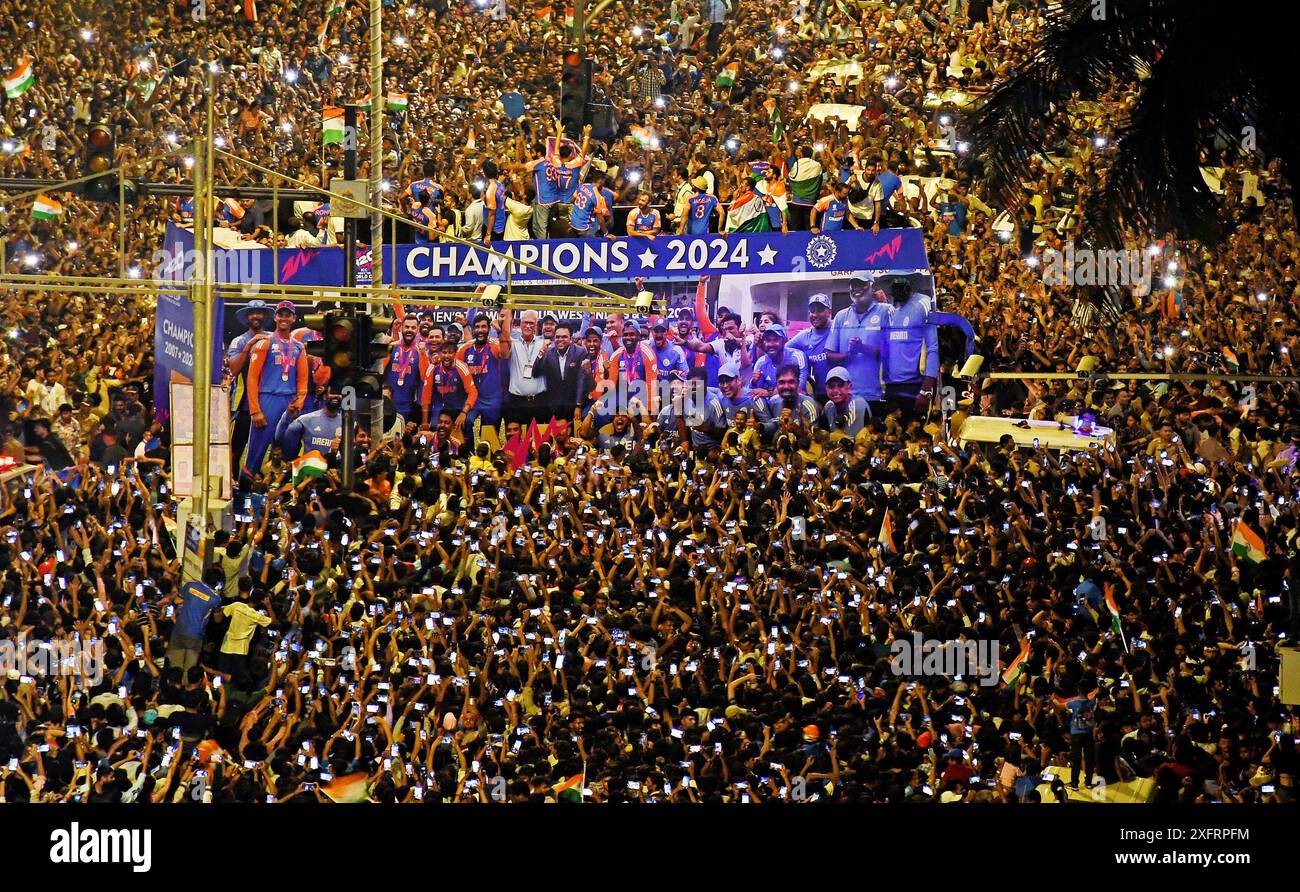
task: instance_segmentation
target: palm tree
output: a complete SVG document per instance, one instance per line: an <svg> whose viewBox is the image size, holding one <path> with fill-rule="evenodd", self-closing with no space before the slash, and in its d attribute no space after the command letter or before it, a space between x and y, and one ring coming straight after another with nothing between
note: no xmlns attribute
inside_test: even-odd
<svg viewBox="0 0 1300 892"><path fill-rule="evenodd" d="M1028 64L996 88L972 113L971 153L982 160L992 190L1008 200L1015 194L1030 158L1067 132L1066 107L1073 99L1092 100L1126 86L1136 93L1110 138L1111 163L1103 184L1089 199L1084 230L1099 243L1118 244L1125 229L1169 231L1212 245L1221 236L1216 200L1201 175L1201 165L1226 153L1258 151L1281 161L1283 175L1300 176L1300 105L1295 92L1294 7L1255 0L1063 0L1049 8L1039 50Z"/></svg>

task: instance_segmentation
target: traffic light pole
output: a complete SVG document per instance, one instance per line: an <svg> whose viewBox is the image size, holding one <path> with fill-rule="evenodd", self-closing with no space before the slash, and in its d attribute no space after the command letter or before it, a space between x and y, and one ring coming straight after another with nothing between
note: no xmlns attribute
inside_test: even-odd
<svg viewBox="0 0 1300 892"><path fill-rule="evenodd" d="M357 412L357 402L355 392L351 398L345 396L342 401L342 434L340 441L342 472L342 486L345 493L350 493L354 487L355 445L355 436ZM358 155L357 148L357 106L348 103L345 107L344 178L355 181L357 174ZM356 220L349 217L344 220L345 244L344 248L345 268L345 286L351 288L356 288Z"/></svg>

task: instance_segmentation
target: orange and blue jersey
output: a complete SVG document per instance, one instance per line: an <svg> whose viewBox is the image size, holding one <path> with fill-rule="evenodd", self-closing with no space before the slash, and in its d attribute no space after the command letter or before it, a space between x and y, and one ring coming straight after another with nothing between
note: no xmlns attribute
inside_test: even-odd
<svg viewBox="0 0 1300 892"><path fill-rule="evenodd" d="M443 186L430 178L426 177L410 184L408 188L408 193L412 202L417 201L420 192L424 192L428 193L429 199L429 203L437 203L442 199L444 192Z"/></svg>
<svg viewBox="0 0 1300 892"><path fill-rule="evenodd" d="M531 166L538 204L545 206L571 202L579 186L579 173L583 165L581 157L565 162L549 157L536 160Z"/></svg>
<svg viewBox="0 0 1300 892"><path fill-rule="evenodd" d="M391 347L385 362L385 372L384 383L392 389L394 405L398 413L408 420L413 420L412 413L418 401L422 402L422 390L429 360L426 353L417 342L408 347L400 343Z"/></svg>
<svg viewBox="0 0 1300 892"><path fill-rule="evenodd" d="M412 212L411 219L418 226L413 228L415 244L431 244L437 239L420 227L440 228L440 220L437 214L428 206L418 208Z"/></svg>
<svg viewBox="0 0 1300 892"><path fill-rule="evenodd" d="M436 419L436 414L444 410L458 414L462 412L468 413L477 403L478 393L473 374L467 364L457 359L449 369L440 362L429 366L424 377L421 401L432 421Z"/></svg>
<svg viewBox="0 0 1300 892"><path fill-rule="evenodd" d="M635 209L629 212L629 234L636 235L643 235L652 234L662 230L661 219L658 210L651 208L645 212Z"/></svg>
<svg viewBox="0 0 1300 892"><path fill-rule="evenodd" d="M187 198L179 198L177 204L177 211L182 223L192 223L194 219L194 199L191 197Z"/></svg>
<svg viewBox="0 0 1300 892"><path fill-rule="evenodd" d="M484 346L480 347L474 342L462 345L458 350L457 359L467 366L473 377L473 382L477 392L477 403L480 408L500 408L505 381L506 357L500 343L489 340Z"/></svg>
<svg viewBox="0 0 1300 892"><path fill-rule="evenodd" d="M607 216L609 207L613 199L612 191L605 189L597 189L592 183L585 183L574 194L570 216L570 225L575 231L585 232L598 225L598 216Z"/></svg>
<svg viewBox="0 0 1300 892"><path fill-rule="evenodd" d="M818 228L824 232L844 230L847 208L847 203L831 195L822 197L815 206L815 210L819 213Z"/></svg>
<svg viewBox="0 0 1300 892"><path fill-rule="evenodd" d="M485 206L485 219L492 224L485 232L495 235L504 233L507 215L506 202L506 190L502 184L494 179L489 180L484 190L483 198Z"/></svg>
<svg viewBox="0 0 1300 892"><path fill-rule="evenodd" d="M276 333L256 344L251 354L248 373L248 395L250 408L255 412L260 411L259 404L262 398L269 394L282 396L294 395L306 398L310 374L309 357L302 342L289 338L282 338Z"/></svg>
<svg viewBox="0 0 1300 892"><path fill-rule="evenodd" d="M719 204L717 198L707 193L697 193L687 200L687 215L686 234L701 235L709 233L711 220Z"/></svg>

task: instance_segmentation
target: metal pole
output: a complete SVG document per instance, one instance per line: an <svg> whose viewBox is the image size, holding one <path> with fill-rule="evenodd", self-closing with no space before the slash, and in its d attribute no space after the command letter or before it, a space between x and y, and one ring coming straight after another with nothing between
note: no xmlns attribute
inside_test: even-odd
<svg viewBox="0 0 1300 892"><path fill-rule="evenodd" d="M279 216L278 212L279 202L279 177L272 177L272 184L273 220L272 239L273 261L273 283L279 285L279 266L278 262L279 240Z"/></svg>
<svg viewBox="0 0 1300 892"><path fill-rule="evenodd" d="M126 260L125 201L125 169L118 176L118 241L119 263L119 274L125 278L127 265Z"/></svg>
<svg viewBox="0 0 1300 892"><path fill-rule="evenodd" d="M345 108L344 179L355 180L357 176L358 153L357 148L357 107L353 104L347 104ZM344 220L345 246L345 286L356 287L356 227L355 220L349 217Z"/></svg>
<svg viewBox="0 0 1300 892"><path fill-rule="evenodd" d="M354 485L354 466L355 462L354 443L356 424L356 398L354 394L350 400L346 395L343 400L341 445L342 485L345 492L350 492ZM345 107L344 178L348 180L355 180L357 176L357 106L348 103ZM345 287L356 288L356 220L350 217L344 220L345 236ZM344 308L351 315L355 313L354 308Z"/></svg>
<svg viewBox="0 0 1300 892"><path fill-rule="evenodd" d="M584 47L585 42L586 18L585 0L573 0L573 7L574 11L573 20L573 37L576 47L580 52Z"/></svg>
<svg viewBox="0 0 1300 892"><path fill-rule="evenodd" d="M378 288L382 285L383 255L383 217L381 212L383 196L382 184L383 172L384 94L382 44L382 0L370 0L370 81L371 115L368 123L370 151L369 188L372 210L370 215L372 263L372 286Z"/></svg>
<svg viewBox="0 0 1300 892"><path fill-rule="evenodd" d="M193 499L201 532L208 529L210 442L209 419L209 400L212 374L211 361L211 298L209 228L212 211L210 197L207 193L209 178L207 166L208 158L201 139L196 139L193 172L195 215L194 236L197 261L191 274L191 295L194 317L194 392ZM211 78L209 78L209 102L211 102Z"/></svg>

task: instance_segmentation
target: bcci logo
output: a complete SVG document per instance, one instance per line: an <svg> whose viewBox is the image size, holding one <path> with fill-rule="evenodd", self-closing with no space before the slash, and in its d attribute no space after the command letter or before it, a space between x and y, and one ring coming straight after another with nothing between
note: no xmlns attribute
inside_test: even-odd
<svg viewBox="0 0 1300 892"><path fill-rule="evenodd" d="M824 268L828 266L836 259L836 244L830 237L823 235L817 235L810 240L805 251L805 255L809 263L816 268Z"/></svg>

